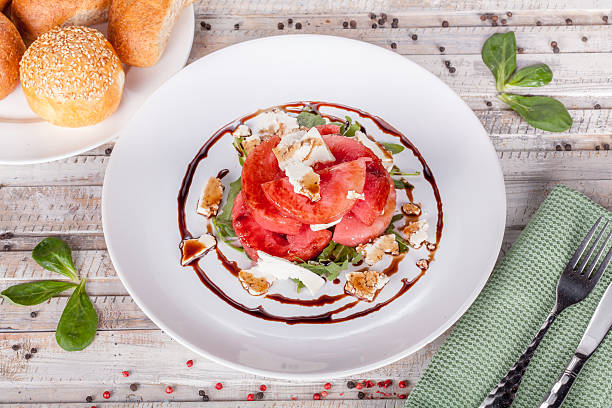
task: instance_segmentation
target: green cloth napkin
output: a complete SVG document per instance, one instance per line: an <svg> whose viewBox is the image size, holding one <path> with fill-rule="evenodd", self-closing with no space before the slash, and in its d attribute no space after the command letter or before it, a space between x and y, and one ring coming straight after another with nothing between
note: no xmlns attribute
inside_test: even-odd
<svg viewBox="0 0 612 408"><path fill-rule="evenodd" d="M513 365L541 326L555 302L555 289L561 272L589 229L600 215L611 221L612 214L583 195L564 186L557 186L545 200L502 261L498 264L480 295L456 325L445 343L439 350L406 402L405 408L475 408ZM530 408L537 407L573 354L604 291L612 279L612 267L609 267L591 294L583 301L565 310L556 320L537 350L522 381L513 408ZM568 408L609 408L612 403L612 335L610 333L583 368L564 404Z"/></svg>

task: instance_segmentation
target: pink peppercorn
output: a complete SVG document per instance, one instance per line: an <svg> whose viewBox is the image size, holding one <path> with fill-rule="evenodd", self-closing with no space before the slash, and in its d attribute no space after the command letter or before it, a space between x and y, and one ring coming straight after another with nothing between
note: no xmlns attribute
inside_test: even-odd
<svg viewBox="0 0 612 408"><path fill-rule="evenodd" d="M105 399L109 399L110 397L110 392L108 391L104 391L103 394L103 398Z"/></svg>
<svg viewBox="0 0 612 408"><path fill-rule="evenodd" d="M193 360L189 360L186 362L186 366L188 367L192 367L193 365Z"/></svg>

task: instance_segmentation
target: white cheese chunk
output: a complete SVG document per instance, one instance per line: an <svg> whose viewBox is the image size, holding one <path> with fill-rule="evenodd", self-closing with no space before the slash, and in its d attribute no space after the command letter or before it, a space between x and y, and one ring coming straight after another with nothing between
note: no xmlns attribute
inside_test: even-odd
<svg viewBox="0 0 612 408"><path fill-rule="evenodd" d="M369 265L373 265L382 260L384 254L399 255L399 247L394 234L386 234L378 237L369 243L360 245L355 249L363 255L365 262Z"/></svg>
<svg viewBox="0 0 612 408"><path fill-rule="evenodd" d="M383 167L388 171L390 171L394 164L393 154L385 149L375 141L371 139L364 133L360 131L355 131L355 138L362 144L366 147L370 149L377 157L381 159Z"/></svg>
<svg viewBox="0 0 612 408"><path fill-rule="evenodd" d="M377 292L385 286L389 281L389 277L383 273L370 270L360 271L346 273L347 281L345 285L345 291L351 295L370 302L375 298Z"/></svg>
<svg viewBox="0 0 612 408"><path fill-rule="evenodd" d="M320 276L310 271L284 259L272 256L262 251L257 251L259 259L257 263L251 268L245 271L249 273L254 278L263 278L271 284L277 280L298 279L302 282L312 295L316 294L321 288L325 284L325 280Z"/></svg>
<svg viewBox="0 0 612 408"><path fill-rule="evenodd" d="M204 215L209 218L216 215L221 201L222 200L224 187L219 178L214 177L210 177L205 187L202 191L201 195L198 201L196 210L198 214Z"/></svg>
<svg viewBox="0 0 612 408"><path fill-rule="evenodd" d="M416 249L420 248L425 241L427 240L428 236L427 232L429 228L429 226L425 219L420 220L416 221L409 224L402 230L407 239L410 246Z"/></svg>
<svg viewBox="0 0 612 408"><path fill-rule="evenodd" d="M184 240L180 243L180 247L182 254L181 265L185 266L206 254L208 251L216 246L216 238L211 234L207 233L196 239L188 239Z"/></svg>
<svg viewBox="0 0 612 408"><path fill-rule="evenodd" d="M326 229L331 227L337 224L342 221L342 218L338 219L327 224L312 224L310 225L310 229L313 231L318 231Z"/></svg>
<svg viewBox="0 0 612 408"><path fill-rule="evenodd" d="M353 190L349 190L347 193L347 199L354 199L365 200L365 194L363 193L357 193L357 192Z"/></svg>
<svg viewBox="0 0 612 408"><path fill-rule="evenodd" d="M277 159L279 167L284 171L293 187L295 193L304 195L308 197L313 201L320 200L320 176L314 172L311 166L317 163L334 161L335 159L316 128L311 128L309 131L299 130L294 131L283 136L280 142L272 151Z"/></svg>
<svg viewBox="0 0 612 408"><path fill-rule="evenodd" d="M256 134L263 136L279 135L282 136L299 127L297 120L297 118L289 115L285 112L279 109L273 109L275 110L263 112L252 119L252 126Z"/></svg>
<svg viewBox="0 0 612 408"><path fill-rule="evenodd" d="M246 137L251 136L252 133L250 128L246 125L244 124L240 124L231 134L235 137Z"/></svg>

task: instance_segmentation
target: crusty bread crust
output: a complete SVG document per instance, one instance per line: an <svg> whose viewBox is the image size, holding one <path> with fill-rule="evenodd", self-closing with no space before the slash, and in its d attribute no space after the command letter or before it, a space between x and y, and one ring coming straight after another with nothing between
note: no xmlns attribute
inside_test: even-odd
<svg viewBox="0 0 612 408"><path fill-rule="evenodd" d="M13 0L11 4L11 18L22 35L25 40L29 43L33 41L40 35L54 27L60 25L92 25L106 21L111 0Z"/></svg>
<svg viewBox="0 0 612 408"><path fill-rule="evenodd" d="M180 12L194 0L113 0L109 13L108 37L118 54L122 62L136 67L148 67L157 63L165 48L171 31Z"/></svg>
<svg viewBox="0 0 612 408"><path fill-rule="evenodd" d="M99 31L87 27L71 26L55 28L40 36L26 51L21 61L20 68L21 84L29 106L37 115L54 124L67 127L78 127L92 125L102 121L116 110L120 102L125 80L125 75L121 63L112 46Z"/></svg>
<svg viewBox="0 0 612 408"><path fill-rule="evenodd" d="M19 63L22 56L25 51L25 46L17 30L7 17L0 13L0 100L4 98L13 91L19 82Z"/></svg>

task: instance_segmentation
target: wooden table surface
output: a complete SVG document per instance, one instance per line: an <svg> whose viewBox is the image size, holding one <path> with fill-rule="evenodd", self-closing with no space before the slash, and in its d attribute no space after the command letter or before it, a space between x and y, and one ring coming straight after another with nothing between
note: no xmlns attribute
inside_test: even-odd
<svg viewBox="0 0 612 408"><path fill-rule="evenodd" d="M608 209L612 208L612 64L612 4L610 0L332 0L211 0L196 3L195 37L190 62L233 43L264 36L303 33L319 33L360 39L398 52L429 70L449 85L470 105L487 130L498 153L506 181L508 214L502 254L507 250L551 188L560 182L583 193ZM211 398L209 406L308 407L401 407L398 393L409 392L446 336L441 337L413 355L395 363L357 377L332 380L328 396L323 401L312 401L313 393L322 391L326 377L317 382L293 382L260 378L238 372L195 355L157 328L135 304L114 272L106 250L101 223L100 202L104 172L113 149L112 142L79 156L55 162L28 166L0 166L0 288L21 282L56 277L34 264L30 251L44 236L59 235L71 244L78 270L88 279L88 288L100 318L97 338L85 351L68 353L57 347L53 332L67 299L63 296L34 307L15 307L0 299L0 407L134 407L199 406L198 390L204 389ZM567 106L575 122L570 130L557 135L532 128L496 100L493 77L481 61L480 52L484 40L493 32L515 30L521 66L543 61L552 68L555 78L551 84L531 92L558 97ZM366 394L375 398L357 401L357 391L346 387L347 380L371 379L375 381L391 378L394 382L388 399L372 390ZM261 384L268 386L263 401L246 403L247 394L257 392ZM404 390L396 387L399 380L409 380L411 385ZM443 61L450 60L457 72L450 73ZM24 356L32 347L38 350L29 360ZM163 391L170 384L176 391L169 396ZM113 394L108 401L101 398L105 389ZM550 42L556 41L560 52L554 53ZM498 17L480 20L486 12ZM194 366L187 369L185 362L193 358ZM120 374L124 369L132 373L127 379ZM215 390L216 382L223 382L223 390ZM136 391L129 390L132 383L139 385ZM95 403L84 402L90 394ZM384 12L388 20L379 22Z"/></svg>

